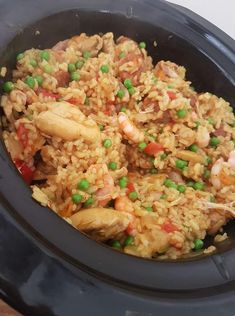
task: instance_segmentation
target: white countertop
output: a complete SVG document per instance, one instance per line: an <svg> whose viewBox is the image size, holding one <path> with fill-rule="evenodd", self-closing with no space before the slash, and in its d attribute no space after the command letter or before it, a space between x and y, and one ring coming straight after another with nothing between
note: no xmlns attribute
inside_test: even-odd
<svg viewBox="0 0 235 316"><path fill-rule="evenodd" d="M228 34L235 40L235 0L169 0L169 2L175 3L183 6L191 10L205 18L214 24Z"/></svg>

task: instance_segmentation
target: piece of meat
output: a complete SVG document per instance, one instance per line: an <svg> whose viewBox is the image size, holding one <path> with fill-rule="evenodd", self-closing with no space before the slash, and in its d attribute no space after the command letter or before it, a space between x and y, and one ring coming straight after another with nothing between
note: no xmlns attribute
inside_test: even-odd
<svg viewBox="0 0 235 316"><path fill-rule="evenodd" d="M103 39L98 35L88 36L84 33L80 34L82 35L71 37L73 38L69 39L68 44L69 47L73 47L74 49L79 51L83 53L86 52L90 52L91 56L92 57L93 57L97 56L99 51L102 49L103 45Z"/></svg>
<svg viewBox="0 0 235 316"><path fill-rule="evenodd" d="M63 87L67 86L70 80L70 76L68 72L61 70L58 71L54 73L54 77L56 78L58 85L58 87Z"/></svg>
<svg viewBox="0 0 235 316"><path fill-rule="evenodd" d="M111 54L113 56L115 52L115 45L113 37L113 33L111 32L107 32L109 33L104 34L102 38L103 40L103 49L102 47L103 52L108 53L106 54Z"/></svg>

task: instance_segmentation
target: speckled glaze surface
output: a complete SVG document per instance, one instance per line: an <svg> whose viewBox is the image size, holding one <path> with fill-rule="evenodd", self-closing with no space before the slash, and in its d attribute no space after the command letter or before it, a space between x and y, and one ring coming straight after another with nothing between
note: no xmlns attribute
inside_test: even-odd
<svg viewBox="0 0 235 316"><path fill-rule="evenodd" d="M235 254L233 249L235 242L234 223L227 228L230 240L220 246L217 253L211 256L177 262L160 262L133 257L118 252L96 243L74 229L48 209L42 207L32 200L30 190L23 182L9 158L2 143L0 147L0 282L1 296L24 315L59 315L98 315L128 316L177 315L211 315L226 316L235 314L235 269ZM234 104L235 52L235 42L212 25L185 9L173 6L163 1L151 0L147 1L69 0L34 1L24 0L14 0L7 2L0 0L0 28L1 32L0 47L0 66L7 64L9 68L13 67L16 54L30 47L49 47L57 41L81 32L95 33L107 31L113 31L116 35L125 34L136 39L145 39L154 59L169 59L183 65L188 69L189 77L198 90L206 90L222 96ZM157 51L152 44L155 39L158 43ZM37 30L41 33L35 36Z"/></svg>

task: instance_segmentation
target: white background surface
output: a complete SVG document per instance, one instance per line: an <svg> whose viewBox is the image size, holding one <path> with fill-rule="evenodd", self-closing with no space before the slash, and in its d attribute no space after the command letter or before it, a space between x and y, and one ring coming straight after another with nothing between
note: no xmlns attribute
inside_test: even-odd
<svg viewBox="0 0 235 316"><path fill-rule="evenodd" d="M169 2L175 3L184 6L205 18L214 24L235 39L235 0L169 0Z"/></svg>

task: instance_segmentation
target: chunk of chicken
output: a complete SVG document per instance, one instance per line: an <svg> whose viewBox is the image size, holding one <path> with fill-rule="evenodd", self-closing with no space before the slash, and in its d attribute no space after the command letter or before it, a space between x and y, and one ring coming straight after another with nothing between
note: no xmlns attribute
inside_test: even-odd
<svg viewBox="0 0 235 316"><path fill-rule="evenodd" d="M111 32L109 32L103 35L103 52L110 54L113 56L115 52L115 45L113 37L113 33Z"/></svg>
<svg viewBox="0 0 235 316"><path fill-rule="evenodd" d="M185 77L185 68L174 63L169 61L162 61L158 62L155 68L155 70L156 76L162 80L166 80L168 78L179 78L184 79Z"/></svg>
<svg viewBox="0 0 235 316"><path fill-rule="evenodd" d="M93 238L97 240L102 240L102 241L114 238L120 233L124 231L127 227L130 222L131 218L129 214L123 212L119 212L112 209L104 208L93 208L89 209L86 209L78 212L70 217L73 225L81 231L87 233Z"/></svg>
<svg viewBox="0 0 235 316"><path fill-rule="evenodd" d="M68 141L73 141L77 139L81 136L87 141L92 142L98 142L100 139L100 131L98 127L95 122L86 120L85 116L78 108L72 107L70 103L64 102L55 102L48 105L48 110L40 113L35 119L36 127L46 135L58 137Z"/></svg>
<svg viewBox="0 0 235 316"><path fill-rule="evenodd" d="M68 45L69 47L73 47L76 50L83 52L89 51L92 57L94 57L98 55L98 53L102 48L103 44L103 40L100 36L96 35L92 36L88 36L84 33L80 34L82 35L72 37L72 38L68 40Z"/></svg>

